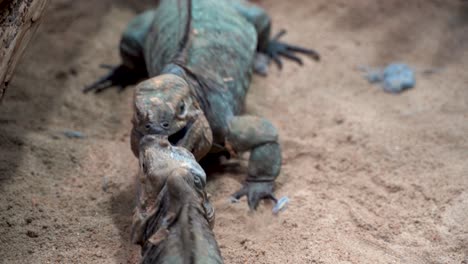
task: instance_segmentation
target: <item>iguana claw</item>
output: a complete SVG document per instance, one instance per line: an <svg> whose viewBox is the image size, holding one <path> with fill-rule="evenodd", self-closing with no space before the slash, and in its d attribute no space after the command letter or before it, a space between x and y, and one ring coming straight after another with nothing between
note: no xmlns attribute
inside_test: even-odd
<svg viewBox="0 0 468 264"><path fill-rule="evenodd" d="M100 65L101 68L110 69L109 73L105 75L92 84L85 87L83 90L84 94L93 90L97 93L101 92L104 90L113 86L117 86L119 91L123 91L126 87L130 85L135 84L145 76L140 76L137 72L124 65L114 66L104 64Z"/></svg>
<svg viewBox="0 0 468 264"><path fill-rule="evenodd" d="M274 182L246 182L243 187L232 196L233 198L237 200L246 195L249 207L252 210L256 210L257 207L261 199L268 199L273 200L276 204L277 200L273 193Z"/></svg>
<svg viewBox="0 0 468 264"><path fill-rule="evenodd" d="M266 52L269 57L276 63L279 69L282 69L282 65L281 56L296 62L300 65L303 64L302 60L296 56L296 53L301 53L309 56L318 62L320 60L320 56L315 50L304 48L299 46L291 45L279 41L280 38L286 34L286 30L282 29L272 38L268 45Z"/></svg>

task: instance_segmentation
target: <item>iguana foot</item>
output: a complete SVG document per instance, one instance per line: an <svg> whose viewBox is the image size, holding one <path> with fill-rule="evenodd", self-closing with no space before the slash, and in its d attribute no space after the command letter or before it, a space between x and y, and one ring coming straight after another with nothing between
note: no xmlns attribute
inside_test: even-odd
<svg viewBox="0 0 468 264"><path fill-rule="evenodd" d="M241 189L233 195L233 198L237 200L246 195L247 197L249 208L255 211L261 199L268 199L273 200L276 204L277 200L273 193L274 182L251 182L247 181Z"/></svg>
<svg viewBox="0 0 468 264"><path fill-rule="evenodd" d="M119 91L120 92L124 90L127 86L135 84L140 80L145 77L145 76L138 71L136 71L122 64L118 66L104 65L99 65L102 67L110 70L108 74L102 77L92 84L83 89L84 94L93 90L96 93L102 92L104 90L113 86L117 86Z"/></svg>
<svg viewBox="0 0 468 264"><path fill-rule="evenodd" d="M279 69L282 69L282 65L281 56L296 62L300 65L304 65L303 64L302 60L295 54L299 53L304 54L309 56L316 61L320 61L320 56L315 50L304 48L299 46L291 45L279 41L280 38L286 34L286 30L283 29L274 36L270 41L266 50L267 55L276 63Z"/></svg>

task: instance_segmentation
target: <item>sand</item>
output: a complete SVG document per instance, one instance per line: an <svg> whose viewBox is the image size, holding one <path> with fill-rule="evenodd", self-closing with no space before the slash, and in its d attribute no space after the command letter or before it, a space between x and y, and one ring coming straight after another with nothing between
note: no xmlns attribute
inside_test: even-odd
<svg viewBox="0 0 468 264"><path fill-rule="evenodd" d="M211 171L208 189L216 209L216 225L214 230L226 263L468 263L468 4L455 0L396 0L378 1L356 0L274 1L258 1L273 17L274 31L284 28L289 31L284 40L316 49L323 55L320 64L306 59L303 67L286 61L282 72L273 66L267 78L255 77L247 101L247 113L268 117L279 128L284 159L276 193L290 198L289 208L277 216L271 215L271 203L263 203L255 214L249 213L245 199L235 205L228 202L228 196L240 187L246 170L246 160L231 161ZM51 0L42 24L21 61L0 110L0 263L135 263L139 248L129 243L129 230L135 197L133 184L138 165L129 148L132 86L121 93L111 90L98 95L81 93L81 88L106 72L98 64L119 64L118 42L127 22L150 2L102 1ZM416 88L397 95L388 94L362 78L359 66L381 66L394 61L406 62L418 70ZM68 130L81 131L86 138L67 138L62 132ZM434 68L432 75L423 72Z"/></svg>

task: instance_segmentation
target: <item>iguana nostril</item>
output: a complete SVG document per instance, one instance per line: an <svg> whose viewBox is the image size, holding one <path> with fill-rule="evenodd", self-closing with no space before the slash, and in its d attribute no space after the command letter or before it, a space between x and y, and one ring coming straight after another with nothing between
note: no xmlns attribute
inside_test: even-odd
<svg viewBox="0 0 468 264"><path fill-rule="evenodd" d="M169 128L169 123L167 122L163 122L162 121L161 126L165 129Z"/></svg>

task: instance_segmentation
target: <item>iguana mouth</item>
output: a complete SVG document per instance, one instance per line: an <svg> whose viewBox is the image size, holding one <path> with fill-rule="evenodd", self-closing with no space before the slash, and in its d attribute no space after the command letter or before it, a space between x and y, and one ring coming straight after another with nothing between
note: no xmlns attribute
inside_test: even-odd
<svg viewBox="0 0 468 264"><path fill-rule="evenodd" d="M194 123L192 122L187 122L187 124L177 132L169 136L168 139L171 144L175 146L186 136L188 131L192 125Z"/></svg>

